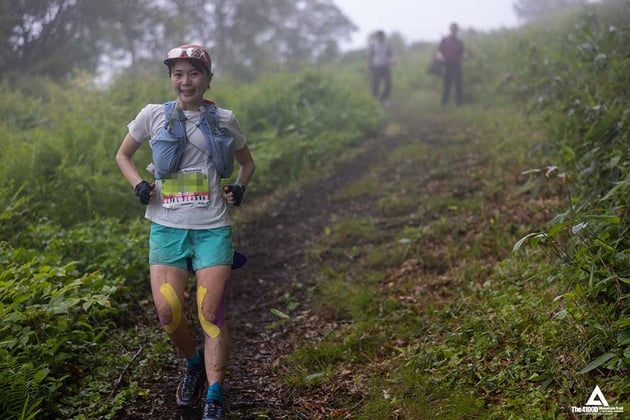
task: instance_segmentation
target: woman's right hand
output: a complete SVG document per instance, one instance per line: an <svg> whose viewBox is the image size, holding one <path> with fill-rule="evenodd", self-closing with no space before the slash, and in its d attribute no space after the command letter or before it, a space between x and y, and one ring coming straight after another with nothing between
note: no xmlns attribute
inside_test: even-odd
<svg viewBox="0 0 630 420"><path fill-rule="evenodd" d="M154 191L155 183L151 183L143 180L135 186L135 194L139 199L140 203L144 205L148 205L150 201L153 197L155 195Z"/></svg>

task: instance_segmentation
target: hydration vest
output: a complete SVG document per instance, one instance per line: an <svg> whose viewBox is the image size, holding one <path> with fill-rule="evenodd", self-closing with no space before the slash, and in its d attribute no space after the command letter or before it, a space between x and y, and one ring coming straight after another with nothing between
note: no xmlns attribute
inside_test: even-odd
<svg viewBox="0 0 630 420"><path fill-rule="evenodd" d="M186 133L186 119L182 110L176 106L176 101L169 101L164 104L164 110L166 122L164 127L160 128L156 134L151 140L151 145L155 179L165 179L169 174L177 172L182 157L186 148L188 141ZM227 127L219 127L217 120L217 107L212 101L204 100L203 105L205 111L201 113L199 127L209 142L210 156L220 178L229 178L234 170L234 140Z"/></svg>

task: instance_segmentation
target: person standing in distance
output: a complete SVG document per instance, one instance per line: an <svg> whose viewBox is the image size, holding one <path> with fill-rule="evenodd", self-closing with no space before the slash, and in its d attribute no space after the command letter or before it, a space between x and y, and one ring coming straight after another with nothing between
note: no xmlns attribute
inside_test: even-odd
<svg viewBox="0 0 630 420"><path fill-rule="evenodd" d="M370 45L368 59L368 67L371 78L371 83L372 95L384 105L388 105L392 82L391 75L391 67L393 63L393 51L389 43L387 42L385 32L380 30L375 33L373 43ZM381 84L383 86L381 91Z"/></svg>
<svg viewBox="0 0 630 420"><path fill-rule="evenodd" d="M147 104L128 125L128 133L124 138L116 154L116 161L123 175L134 188L140 202L147 206L145 217L151 221L149 262L152 294L159 320L169 337L186 361L186 369L176 392L176 404L182 408L191 408L198 402L208 381L203 419L222 419L224 415L223 394L222 390L228 354L228 332L224 317L225 291L230 276L234 253L228 205L240 206L246 187L255 172L255 164L236 117L230 110L219 108L203 97L212 82L211 57L200 45L188 44L171 49L164 62L168 68L171 85L176 97L169 116L165 104ZM176 170L164 176L155 172L155 182L144 181L134 163L133 156L143 143L148 142L153 146L157 138L170 135L167 130L177 116L186 142ZM219 172L211 154L208 124L209 110L214 110L215 124L228 130L234 141L233 157L240 165L235 183L221 188ZM195 346L190 327L184 315L185 294L190 271L190 262L195 273L197 286L197 313L204 336L203 346Z"/></svg>
<svg viewBox="0 0 630 420"><path fill-rule="evenodd" d="M458 36L459 27L457 23L450 24L450 34L442 39L439 45L438 51L442 58L444 66L443 81L443 88L441 104L444 106L448 105L452 84L455 88L455 97L456 105L460 106L463 100L462 71L462 62L464 55L464 47L463 42Z"/></svg>

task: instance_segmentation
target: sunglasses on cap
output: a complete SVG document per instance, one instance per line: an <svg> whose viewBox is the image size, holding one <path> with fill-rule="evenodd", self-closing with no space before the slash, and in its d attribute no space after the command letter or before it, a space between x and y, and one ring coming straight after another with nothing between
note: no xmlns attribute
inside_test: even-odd
<svg viewBox="0 0 630 420"><path fill-rule="evenodd" d="M187 58L202 59L208 60L205 56L205 51L198 47L188 47L184 48L180 47L177 47L170 50L167 55L167 59Z"/></svg>

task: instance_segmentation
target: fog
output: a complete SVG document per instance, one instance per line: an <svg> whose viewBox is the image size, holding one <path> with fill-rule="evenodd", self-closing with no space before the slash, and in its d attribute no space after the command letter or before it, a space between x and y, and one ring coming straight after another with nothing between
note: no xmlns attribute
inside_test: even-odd
<svg viewBox="0 0 630 420"><path fill-rule="evenodd" d="M368 35L378 29L382 29L388 33L397 32L401 34L407 42L424 41L435 41L448 33L448 27L451 22L456 22L464 29L472 28L485 31L503 28L509 28L516 27L519 23L513 9L514 0L450 0L446 1L432 0L398 0L376 1L354 0L335 0L334 2L353 22L359 30L353 35L352 40L343 44L344 49L359 48L365 46Z"/></svg>

